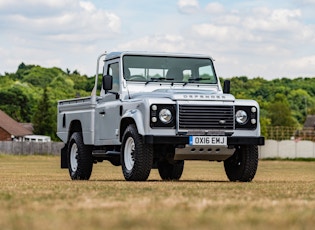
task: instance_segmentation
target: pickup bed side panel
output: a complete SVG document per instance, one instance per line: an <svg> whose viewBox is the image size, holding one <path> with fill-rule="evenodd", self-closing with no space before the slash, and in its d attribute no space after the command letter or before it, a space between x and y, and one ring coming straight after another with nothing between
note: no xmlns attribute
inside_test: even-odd
<svg viewBox="0 0 315 230"><path fill-rule="evenodd" d="M58 104L58 111L57 130L57 134L60 139L65 143L67 143L70 137L69 134L72 133L71 126L74 122L80 124L82 132L84 144L90 145L94 145L94 133L95 111L95 103L91 102L90 98L84 98L82 99L70 100L60 101Z"/></svg>

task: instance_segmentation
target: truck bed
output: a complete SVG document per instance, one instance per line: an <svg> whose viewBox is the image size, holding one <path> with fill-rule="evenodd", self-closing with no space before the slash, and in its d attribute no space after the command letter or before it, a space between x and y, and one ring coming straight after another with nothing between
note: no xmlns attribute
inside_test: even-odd
<svg viewBox="0 0 315 230"><path fill-rule="evenodd" d="M77 98L72 99L62 100L58 101L58 109L57 130L57 134L63 142L67 143L69 127L76 121L80 121L82 132L85 139L84 140L86 144L92 144L94 141L94 118L96 103L92 96L87 97Z"/></svg>

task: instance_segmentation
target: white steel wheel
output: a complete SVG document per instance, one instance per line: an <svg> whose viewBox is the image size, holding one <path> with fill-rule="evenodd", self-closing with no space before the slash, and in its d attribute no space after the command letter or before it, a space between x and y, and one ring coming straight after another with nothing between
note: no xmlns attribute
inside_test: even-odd
<svg viewBox="0 0 315 230"><path fill-rule="evenodd" d="M133 169L135 161L134 157L135 147L135 143L133 138L132 137L128 137L128 139L126 141L124 150L124 154L125 166L127 170L131 171Z"/></svg>
<svg viewBox="0 0 315 230"><path fill-rule="evenodd" d="M74 143L71 148L70 153L70 166L72 171L75 172L77 170L78 164L77 157L78 159L78 148L76 143Z"/></svg>
<svg viewBox="0 0 315 230"><path fill-rule="evenodd" d="M71 137L69 141L68 153L67 156L68 168L70 176L72 180L87 180L90 178L92 171L93 166L92 147L84 144L81 132L74 132Z"/></svg>
<svg viewBox="0 0 315 230"><path fill-rule="evenodd" d="M147 180L151 170L153 162L153 146L149 144L145 144L141 135L139 134L135 124L130 124L126 129L123 136L122 141L121 152L121 162L123 174L127 181L143 181Z"/></svg>

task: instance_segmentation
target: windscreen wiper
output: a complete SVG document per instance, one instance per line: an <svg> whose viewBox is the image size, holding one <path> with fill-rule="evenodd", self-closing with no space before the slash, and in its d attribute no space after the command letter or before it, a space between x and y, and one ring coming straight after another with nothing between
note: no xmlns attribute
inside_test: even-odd
<svg viewBox="0 0 315 230"><path fill-rule="evenodd" d="M145 85L146 85L151 82L156 82L164 80L174 80L174 78L170 78L161 77L157 78L151 78L150 80L146 81Z"/></svg>
<svg viewBox="0 0 315 230"><path fill-rule="evenodd" d="M201 80L206 80L203 78L192 78L188 79L188 82L185 82L183 86L187 85L188 83L192 83L199 82Z"/></svg>
<svg viewBox="0 0 315 230"><path fill-rule="evenodd" d="M187 80L189 81L187 82L194 82L202 80L206 80L203 78L192 78Z"/></svg>

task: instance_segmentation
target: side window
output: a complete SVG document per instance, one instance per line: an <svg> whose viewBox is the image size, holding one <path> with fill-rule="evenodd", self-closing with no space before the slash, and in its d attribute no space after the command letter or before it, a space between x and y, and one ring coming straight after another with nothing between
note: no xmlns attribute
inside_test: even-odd
<svg viewBox="0 0 315 230"><path fill-rule="evenodd" d="M115 92L119 92L119 63L112 63L114 64L110 64L108 69L108 73L107 74L111 75L113 78L113 87L111 91Z"/></svg>

